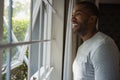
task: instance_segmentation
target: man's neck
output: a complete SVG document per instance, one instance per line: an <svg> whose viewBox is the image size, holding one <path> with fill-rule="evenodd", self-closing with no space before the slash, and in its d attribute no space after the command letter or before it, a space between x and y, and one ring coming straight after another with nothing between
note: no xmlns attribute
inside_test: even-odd
<svg viewBox="0 0 120 80"><path fill-rule="evenodd" d="M95 35L98 31L96 30L97 31L89 32L85 35L84 36L80 35L80 37L81 37L83 41L85 41L89 39Z"/></svg>

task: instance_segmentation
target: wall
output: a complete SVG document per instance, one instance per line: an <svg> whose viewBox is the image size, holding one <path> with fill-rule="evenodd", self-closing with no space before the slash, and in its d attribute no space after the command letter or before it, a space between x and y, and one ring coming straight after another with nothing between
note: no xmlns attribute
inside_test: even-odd
<svg viewBox="0 0 120 80"><path fill-rule="evenodd" d="M100 10L101 14L100 12L99 26L99 30L107 34L113 38L114 39L116 43L120 50L120 18L119 13L120 15L120 9L119 11L120 7L120 4L100 4L99 6Z"/></svg>
<svg viewBox="0 0 120 80"><path fill-rule="evenodd" d="M111 4L109 3L116 4L120 3L120 0L99 0L99 3L108 3Z"/></svg>
<svg viewBox="0 0 120 80"><path fill-rule="evenodd" d="M53 17L52 24L52 36L53 42L52 40L52 45L51 49L52 47L51 52L52 50L51 55L51 64L54 68L52 73L51 76L50 80L62 80L62 67L63 63L62 65L63 53L63 39L64 33L63 35L64 29L64 9L65 5L64 4L65 0L53 0L53 7L55 8L56 12L57 13L53 13L52 19Z"/></svg>

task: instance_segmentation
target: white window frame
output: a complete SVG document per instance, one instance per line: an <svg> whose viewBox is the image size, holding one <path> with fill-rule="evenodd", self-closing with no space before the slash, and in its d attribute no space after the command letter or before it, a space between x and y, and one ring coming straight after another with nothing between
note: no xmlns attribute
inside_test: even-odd
<svg viewBox="0 0 120 80"><path fill-rule="evenodd" d="M9 23L9 25L8 25L7 21L6 20L4 16L3 18L4 24L8 31L9 29L10 30L9 34L11 34L10 37L13 41L15 44L12 44L11 42L7 44L3 45L5 44L1 45L0 46L3 48L8 48L12 47L12 45L16 46L18 50L19 56L17 60L16 60L12 63L11 64L10 68L13 69L17 67L23 63L23 58L28 66L28 60L25 54L27 47L26 45L21 47L20 45L19 47L20 42L18 42L18 41L12 30L8 28L10 27L8 26L10 25L13 25ZM7 68L6 64L2 66L4 67L1 69L3 69L2 74L6 73L6 66ZM26 34L25 39L25 40L23 43L24 45L25 41L30 41L29 40L29 38L26 38L30 35ZM10 12L9 19L12 17L12 8L9 9L11 13ZM10 2L10 6L12 6L12 0ZM9 21L11 21L10 19ZM6 45L6 46L5 47L5 45ZM25 57L22 57L23 56Z"/></svg>
<svg viewBox="0 0 120 80"><path fill-rule="evenodd" d="M63 41L64 31L63 33L64 29L64 13L65 1L63 0L53 0L53 3L52 0L44 0L45 3L49 4L49 7L50 13L48 17L50 20L49 19L48 24L52 27L47 27L50 28L49 31L45 30L44 33L48 34L49 32L51 36L49 36L48 41L46 39L45 41L37 40L32 39L33 35L30 35L35 33L34 32L34 31L36 23L37 18L39 14L38 15L39 11L40 3L39 1L41 0L31 0L31 2L34 2L30 4L35 7L31 7L31 9L34 11L31 11L31 13L33 17L31 17L31 23L32 21L30 28L29 26L28 32L29 34L26 34L25 42L17 42L17 41L16 39L16 43L13 43L0 45L0 48L9 48L17 46L19 46L23 45L27 47L28 46L30 46L29 51L30 51L30 54L28 59L27 59L24 54L23 56L24 52L19 58L20 60L20 64L23 60L23 58L26 62L27 65L28 63L28 68L29 72L28 70L29 75L28 76L28 80L30 80L31 77L38 72L39 74L43 71L40 72L39 73L36 69L36 71L31 74L33 75L29 74L33 71L30 71L32 70L30 69L35 67L31 66L32 59L30 57L31 55L32 57L33 53L31 53L32 48L31 46L32 45L35 45L32 43L47 42L51 41L50 42L48 47L49 51L46 52L46 53L50 51L49 58L47 56L47 61L45 61L46 59L46 54L44 54L44 61L43 61L45 66L37 66L42 68L38 68L40 71L40 69L44 70L45 67L46 71L45 70L46 77L43 79L47 80L49 79L52 80L61 80L62 78L62 70L63 62L62 64L63 54ZM46 43L44 46L46 49ZM45 49L42 51L45 52ZM13 37L15 36L13 35L12 35ZM22 48L25 49L25 47ZM18 61L17 65L19 63ZM35 5L36 3L36 7ZM53 14L52 12L53 10ZM32 44L30 45L28 44ZM53 69L53 73L52 71ZM50 78L49 76L50 74Z"/></svg>
<svg viewBox="0 0 120 80"><path fill-rule="evenodd" d="M30 67L29 70L29 74L28 79L32 79L31 80L34 78L39 79L37 80L41 79L41 76L42 78L47 79L49 77L48 74L48 73L50 74L53 68L54 67L50 67L50 52L51 42L47 42L43 44L38 44L44 47L43 48L42 53L41 51L41 47L38 52L40 54L36 54L39 56L38 59L38 64L37 62L38 66L38 69L36 71L32 71L32 68L34 67ZM39 26L44 26L44 29L41 27L40 29L42 30L43 29L43 31L40 31L39 36L42 34L44 34L44 37L40 37L39 39L50 39L51 41L51 20L52 12L53 8L51 8L51 2L49 2L46 0L44 1L45 5L42 4L44 3L40 3L43 1L37 0L35 4L35 7L32 9L34 9L33 12L33 16L34 14L34 10L37 9L39 9L39 8L36 7L37 6L39 7L38 5L42 5L44 6L40 6L40 14L40 20L43 21L39 23L42 24ZM32 50L29 58L31 61L33 56ZM43 56L43 60L41 60L41 56ZM45 6L46 4L46 10L44 10ZM33 62L30 62L30 64L33 64ZM43 75L44 73L44 76L42 77L41 75ZM42 72L43 70L44 67L44 72ZM43 20L43 16L45 16L44 18ZM44 11L46 12L43 12ZM34 22L34 19L33 20ZM41 33L42 32L44 33ZM32 46L31 47L32 49Z"/></svg>
<svg viewBox="0 0 120 80"><path fill-rule="evenodd" d="M45 46L48 44L49 44L47 48L48 49L49 49L48 52L49 51L50 53L50 49L49 48L50 48L50 42L45 42L50 40L44 40L40 41L42 40L38 41L40 40L36 41L29 41L30 35L29 33L31 33L31 31L33 31L34 27L32 27L32 30L31 30L29 26L27 33L25 37L25 42L18 42L18 41L15 36L13 32L11 31L11 35L10 35L12 39L13 37L13 41L16 43L11 43L11 42L7 44L4 44L0 45L0 48L8 48L9 50L9 48L17 46L18 50L20 51L20 55L17 61L13 63L9 66L11 66L11 70L12 69L22 64L23 60L23 58L28 66L29 66L28 63L29 62L25 54L26 50L28 46L27 44L30 44L42 42L43 43L44 42L48 43L43 46L46 48ZM5 20L4 18L4 23L8 29L8 26L8 25L6 21ZM50 30L48 31L49 30L45 31L44 30L44 34L48 32L50 33L51 30L51 28L49 28ZM47 60L48 61L47 64L49 63L50 63L50 60L49 60L51 58L47 58L49 59ZM19 46L21 45L25 45L21 48ZM4 70L3 74L6 73L6 70ZM52 38L51 37L50 35L48 39ZM46 62L45 64L46 60L45 62L44 60L44 64L46 65ZM7 67L3 65L5 69ZM10 77L10 71L9 73L9 79ZM44 53L46 51L44 48ZM49 23L52 23L50 21L52 20L50 20ZM9 29L10 30L12 29ZM10 55L9 56L10 58ZM9 61L10 63L10 60Z"/></svg>

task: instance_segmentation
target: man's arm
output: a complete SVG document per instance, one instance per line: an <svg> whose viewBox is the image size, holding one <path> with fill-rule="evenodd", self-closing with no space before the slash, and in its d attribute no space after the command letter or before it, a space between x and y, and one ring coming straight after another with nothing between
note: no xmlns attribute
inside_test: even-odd
<svg viewBox="0 0 120 80"><path fill-rule="evenodd" d="M117 48L116 47L116 46L109 44L104 43L104 44L101 45L96 49L91 58L95 73L95 80L119 80L119 77L118 79L119 75L119 52Z"/></svg>

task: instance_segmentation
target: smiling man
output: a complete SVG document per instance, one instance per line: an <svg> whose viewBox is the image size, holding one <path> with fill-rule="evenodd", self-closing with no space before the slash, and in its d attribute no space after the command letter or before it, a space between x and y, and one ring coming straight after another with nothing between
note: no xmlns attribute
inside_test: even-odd
<svg viewBox="0 0 120 80"><path fill-rule="evenodd" d="M119 51L116 45L113 40L108 36L101 32L100 32L96 29L96 25L99 15L99 11L95 4L91 2L85 1L80 1L75 3L73 10L72 20L73 26L72 28L74 33L76 33L83 41L83 42L79 48L78 47L77 55L74 61L73 66L73 74L74 80L119 80Z"/></svg>

